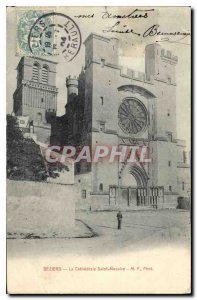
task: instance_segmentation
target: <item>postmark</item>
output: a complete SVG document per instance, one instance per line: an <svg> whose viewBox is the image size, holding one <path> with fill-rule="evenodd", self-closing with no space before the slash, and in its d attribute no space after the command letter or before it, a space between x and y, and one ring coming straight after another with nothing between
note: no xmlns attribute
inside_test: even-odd
<svg viewBox="0 0 197 300"><path fill-rule="evenodd" d="M33 55L44 55L48 56L55 55L62 55L67 62L71 61L78 53L80 49L81 45L81 33L77 24L69 17L61 13L48 13L38 18L33 25L29 33L28 40L29 49ZM51 20L53 21L49 22L48 23L48 19Z"/></svg>

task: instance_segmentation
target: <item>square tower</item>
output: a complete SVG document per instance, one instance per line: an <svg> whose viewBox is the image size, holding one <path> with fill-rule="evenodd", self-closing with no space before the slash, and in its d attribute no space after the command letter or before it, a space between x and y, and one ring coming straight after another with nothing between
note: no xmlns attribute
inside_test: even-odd
<svg viewBox="0 0 197 300"><path fill-rule="evenodd" d="M152 169L150 174L155 185L164 185L165 199L177 198L177 134L176 111L176 66L178 62L178 57L174 55L171 51L163 49L159 44L151 44L146 46L145 53L145 71L147 80L152 78L154 81L154 90L156 97L155 105L154 124L153 132L150 143L150 147L152 154Z"/></svg>
<svg viewBox="0 0 197 300"><path fill-rule="evenodd" d="M57 90L55 81L56 77L56 63L42 58L32 57L22 57L17 67L17 87L15 91L13 96L14 100L13 110L16 116L29 116L29 120L34 126L34 130L38 135L38 140L45 142L49 138L50 134L50 123L51 117L56 115L57 107Z"/></svg>

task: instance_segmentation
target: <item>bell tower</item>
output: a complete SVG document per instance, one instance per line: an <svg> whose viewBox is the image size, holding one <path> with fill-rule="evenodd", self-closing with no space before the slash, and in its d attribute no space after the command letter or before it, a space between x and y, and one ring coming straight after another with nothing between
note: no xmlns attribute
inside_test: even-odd
<svg viewBox="0 0 197 300"><path fill-rule="evenodd" d="M56 87L56 63L42 58L32 57L22 57L17 67L17 87L15 91L13 96L14 100L13 110L16 116L29 116L29 122L33 123L34 129L34 133L37 133L38 140L45 142L49 138L50 134L50 123L51 117L55 117L57 109L57 95L58 91Z"/></svg>

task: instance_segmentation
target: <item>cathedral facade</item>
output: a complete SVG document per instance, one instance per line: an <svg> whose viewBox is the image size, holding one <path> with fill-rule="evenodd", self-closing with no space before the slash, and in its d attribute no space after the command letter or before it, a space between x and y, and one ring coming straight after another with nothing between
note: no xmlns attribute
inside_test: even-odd
<svg viewBox="0 0 197 300"><path fill-rule="evenodd" d="M77 207L81 209L135 209L140 206L147 207L176 207L178 196L188 197L190 170L185 149L185 141L177 139L176 104L176 66L178 59L173 53L167 51L157 44L147 45L145 49L145 72L143 73L121 67L118 63L118 40L114 38L108 38L95 34L90 34L84 43L85 47L85 67L77 77L68 76L66 80L67 94L67 103L65 107L65 115L56 118L56 102L57 90L54 83L55 69L55 63L48 64L45 60L32 58L23 58L19 64L18 69L23 68L23 76L19 70L17 89L14 95L14 110L17 115L29 115L35 125L43 128L47 125L50 130L50 142L54 145L70 145L80 147L87 145L93 150L99 145L110 147L117 146L120 151L123 146L147 147L151 162L146 164L137 160L135 163L129 161L129 154L124 162L117 160L110 162L101 158L98 163L81 161L75 164L75 186ZM48 66L47 75L42 76L43 68ZM41 81L47 77L47 83Z"/></svg>
<svg viewBox="0 0 197 300"><path fill-rule="evenodd" d="M189 187L189 167L185 150L185 142L177 139L176 108L176 65L179 59L169 51L164 50L160 45L156 44L147 45L145 51L145 73L140 73L130 69L124 69L118 65L118 40L113 38L109 39L92 33L84 42L85 48L85 66L78 78L68 77L66 83L68 95L66 110L67 129L63 133L63 144L70 145L89 145L92 150L98 145L105 145L109 147L117 145L120 150L122 146L147 146L149 150L149 155L151 159L151 163L144 164L139 162L134 163L115 161L111 164L105 160L101 160L97 163L78 162L75 167L75 182L77 193L78 206L81 208L100 209L119 207L135 208L137 206L176 207L178 195L188 196L187 191Z"/></svg>

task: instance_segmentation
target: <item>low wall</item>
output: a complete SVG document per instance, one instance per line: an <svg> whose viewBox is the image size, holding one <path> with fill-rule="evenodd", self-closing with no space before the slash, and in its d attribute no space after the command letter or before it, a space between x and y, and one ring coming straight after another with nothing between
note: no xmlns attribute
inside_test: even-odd
<svg viewBox="0 0 197 300"><path fill-rule="evenodd" d="M177 199L177 195L169 195L165 194L164 197L164 202L162 206L162 208L176 209L175 208L177 207L178 203Z"/></svg>
<svg viewBox="0 0 197 300"><path fill-rule="evenodd" d="M20 235L22 237L27 236L28 234L42 237L63 236L73 228L75 224L75 199L73 189L73 185L66 185L47 183L24 181L17 181L7 180L7 232L8 236L17 237Z"/></svg>
<svg viewBox="0 0 197 300"><path fill-rule="evenodd" d="M109 194L91 194L91 209L94 210L109 210L113 208L109 206Z"/></svg>

